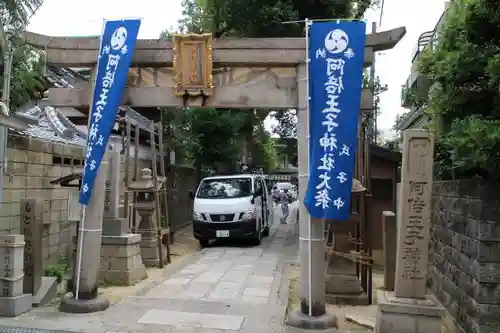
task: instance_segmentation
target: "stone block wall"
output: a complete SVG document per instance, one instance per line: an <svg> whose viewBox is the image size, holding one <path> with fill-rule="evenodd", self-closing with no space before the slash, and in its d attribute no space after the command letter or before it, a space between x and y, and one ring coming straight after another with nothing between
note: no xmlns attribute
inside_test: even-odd
<svg viewBox="0 0 500 333"><path fill-rule="evenodd" d="M180 229L192 220L192 205L193 201L189 198L189 191L196 191L198 184L195 169L187 166L174 167L169 168L167 176L168 200L169 209L168 210L169 222L174 232Z"/></svg>
<svg viewBox="0 0 500 333"><path fill-rule="evenodd" d="M467 333L479 333L500 332L500 183L476 180L451 181L435 182L433 188L432 221L428 283L430 288L445 307L457 325Z"/></svg>
<svg viewBox="0 0 500 333"><path fill-rule="evenodd" d="M3 196L0 205L0 234L15 234L21 233L20 200L26 198L43 198L43 223L51 222L44 230L43 237L43 255L45 263L53 261L59 251L65 255L70 255L71 249L70 243L72 238L76 233L76 226L68 221L68 198L72 189L62 188L52 185L50 181L74 172L82 171L84 151L82 147L73 146L37 140L33 138L9 135L7 157L7 174L4 178ZM139 167L150 167L148 161L139 160ZM122 163L121 179L124 178L124 163ZM132 166L129 173L133 173Z"/></svg>
<svg viewBox="0 0 500 333"><path fill-rule="evenodd" d="M49 182L82 167L82 160L83 152L81 148L67 145L54 144L30 138L10 135L8 140L7 157L7 174L4 178L3 196L0 205L0 233L7 234L21 234L20 200L26 198L43 198L43 221L48 225L44 228L43 237L43 256L45 263L54 260L58 251L66 255L69 249L71 229L67 219L67 202L69 194L68 189L57 188Z"/></svg>

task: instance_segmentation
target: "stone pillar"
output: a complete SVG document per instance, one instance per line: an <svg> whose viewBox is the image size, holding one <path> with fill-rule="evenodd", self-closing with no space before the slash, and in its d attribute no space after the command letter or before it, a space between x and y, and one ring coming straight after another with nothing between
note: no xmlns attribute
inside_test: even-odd
<svg viewBox="0 0 500 333"><path fill-rule="evenodd" d="M31 293L23 293L23 288L24 272L23 268L24 254L24 248L25 244L23 235L0 235L0 249L3 260L3 265L0 265L0 316L9 317L13 317L26 312L32 308L33 297Z"/></svg>
<svg viewBox="0 0 500 333"><path fill-rule="evenodd" d="M61 312L78 313L86 313L102 311L109 307L109 300L103 296L98 294L98 276L100 264L101 241L105 193L108 165L108 154L106 153L103 158L96 177L91 197L89 202L85 209L84 223L79 224L77 244L77 254L76 259L81 258L80 276L78 292L78 299L76 299L76 269L78 266L78 262L75 263L75 268L73 284L73 293L68 295L62 299L60 306ZM78 246L81 236L83 239L83 247Z"/></svg>
<svg viewBox="0 0 500 333"><path fill-rule="evenodd" d="M118 236L128 234L129 227L127 218L120 218L120 154L118 150L109 150L108 153L110 157L107 179L106 194L105 198L103 226L102 234L105 236Z"/></svg>
<svg viewBox="0 0 500 333"><path fill-rule="evenodd" d="M23 293L35 294L40 287L43 274L43 250L42 246L43 226L42 216L43 212L43 199L37 198L35 199L21 199L20 206L21 224L23 231L25 245L24 254L24 272L25 276L23 280Z"/></svg>
<svg viewBox="0 0 500 333"><path fill-rule="evenodd" d="M35 199L22 199L20 205L20 214L25 243L24 256L24 270L23 291L33 295L33 306L35 307L44 305L50 302L56 296L57 290L57 279L54 277L43 277L43 249L42 242L44 226L43 215L43 199L37 198Z"/></svg>
<svg viewBox="0 0 500 333"><path fill-rule="evenodd" d="M395 292L378 291L378 306L377 321L375 329L375 333L392 333L396 332L415 333L441 333L441 325L444 309L430 296L426 295L426 282L430 234L431 203L433 156L434 139L430 131L413 129L404 131L403 140L403 155L401 175L401 186L398 203L398 222L396 264Z"/></svg>
<svg viewBox="0 0 500 333"><path fill-rule="evenodd" d="M120 218L120 153L116 150L109 150L110 166L108 176L105 205L103 225L102 242L99 275L99 280L108 285L133 285L147 277L146 269L142 262L140 249L141 239L141 235L128 233L129 227L127 218Z"/></svg>
<svg viewBox="0 0 500 333"><path fill-rule="evenodd" d="M297 66L297 84L298 106L297 110L298 122L298 155L299 177L299 245L301 293L301 307L295 311L289 313L287 320L288 325L301 328L322 329L337 326L336 315L326 312L325 301L325 269L324 220L311 219L303 202L308 185L309 169L309 145L308 100L307 87L308 81L305 63ZM309 316L309 304L312 304L312 316ZM309 239L311 239L311 250L309 246ZM311 280L309 273L311 268Z"/></svg>
<svg viewBox="0 0 500 333"><path fill-rule="evenodd" d="M384 289L387 291L393 291L395 283L396 256L397 244L397 230L396 215L391 211L382 211L383 242L384 264Z"/></svg>

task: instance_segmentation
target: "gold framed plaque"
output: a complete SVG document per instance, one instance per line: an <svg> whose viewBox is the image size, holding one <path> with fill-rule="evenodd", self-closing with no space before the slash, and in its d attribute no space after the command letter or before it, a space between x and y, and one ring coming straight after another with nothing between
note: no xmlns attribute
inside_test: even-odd
<svg viewBox="0 0 500 333"><path fill-rule="evenodd" d="M211 96L214 90L212 72L213 68L212 45L212 34L199 34L175 35L172 36L173 48L173 57L175 94L178 96Z"/></svg>

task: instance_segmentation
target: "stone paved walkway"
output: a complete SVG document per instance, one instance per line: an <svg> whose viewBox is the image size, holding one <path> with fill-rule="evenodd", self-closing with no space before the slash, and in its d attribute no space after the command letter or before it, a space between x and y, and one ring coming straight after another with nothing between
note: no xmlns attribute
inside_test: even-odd
<svg viewBox="0 0 500 333"><path fill-rule="evenodd" d="M63 333L85 332L92 333L228 333L296 333L305 331L283 326L288 297L288 280L283 274L284 265L288 262L297 262L297 245L294 225L297 205L292 206L288 225L279 225L279 219L275 217L270 236L264 239L261 245L256 247L242 247L218 245L204 249L181 269L169 275L159 284L152 283L140 291L138 295L126 297L102 313L80 315L59 313L56 308L40 308L15 318L0 318L0 332L48 333L52 332ZM2 327L33 328L38 330L10 330ZM322 332L338 332L335 330L327 330Z"/></svg>
<svg viewBox="0 0 500 333"><path fill-rule="evenodd" d="M189 332L211 333L220 332L246 332L259 333L286 332L282 324L286 309L288 284L283 274L283 265L286 260L295 259L297 254L296 237L293 233L294 226L275 223L271 229L270 236L264 239L261 245L256 247L242 247L218 245L204 249L185 266L174 274L166 277L161 284L151 285L142 290L139 295L125 298L104 312L85 315L63 314L54 309L48 308L35 309L28 313L12 319L8 318L0 319L0 326L12 326L76 332L102 333Z"/></svg>

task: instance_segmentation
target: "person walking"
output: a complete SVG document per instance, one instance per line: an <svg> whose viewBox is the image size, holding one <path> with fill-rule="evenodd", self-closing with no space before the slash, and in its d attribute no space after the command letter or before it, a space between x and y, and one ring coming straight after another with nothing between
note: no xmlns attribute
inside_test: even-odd
<svg viewBox="0 0 500 333"><path fill-rule="evenodd" d="M286 224L287 219L289 215L289 204L291 201L291 196L288 191L288 189L284 189L280 197L280 201L282 213L280 221L281 224Z"/></svg>

